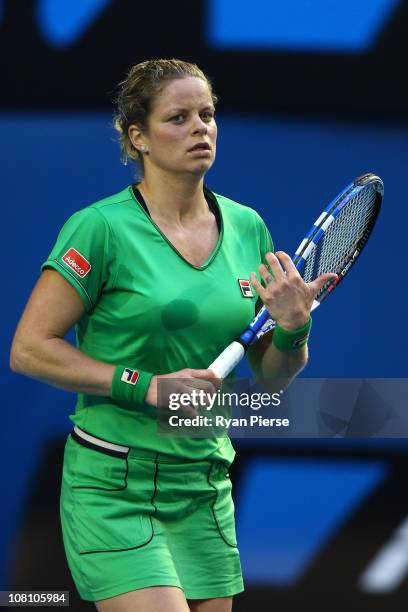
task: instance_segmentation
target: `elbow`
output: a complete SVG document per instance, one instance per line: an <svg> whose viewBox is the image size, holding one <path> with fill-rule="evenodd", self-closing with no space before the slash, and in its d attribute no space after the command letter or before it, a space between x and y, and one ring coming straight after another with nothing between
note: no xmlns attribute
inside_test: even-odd
<svg viewBox="0 0 408 612"><path fill-rule="evenodd" d="M32 359L32 357L27 349L18 342L14 341L10 352L9 365L11 370L16 373L21 374L26 374L29 369L29 364Z"/></svg>
<svg viewBox="0 0 408 612"><path fill-rule="evenodd" d="M23 364L24 358L23 360L22 352L19 348L14 342L10 352L9 365L11 370L16 373L22 373L24 370Z"/></svg>

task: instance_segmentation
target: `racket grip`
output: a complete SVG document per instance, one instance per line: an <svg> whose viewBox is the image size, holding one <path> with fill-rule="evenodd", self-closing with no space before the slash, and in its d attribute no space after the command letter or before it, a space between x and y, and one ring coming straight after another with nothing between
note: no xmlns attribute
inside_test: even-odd
<svg viewBox="0 0 408 612"><path fill-rule="evenodd" d="M311 312L313 312L319 305L320 307L320 302L316 300L314 300L311 308Z"/></svg>
<svg viewBox="0 0 408 612"><path fill-rule="evenodd" d="M244 356L245 352L243 345L236 341L234 341L216 358L208 368L212 370L218 378L224 378L231 372Z"/></svg>

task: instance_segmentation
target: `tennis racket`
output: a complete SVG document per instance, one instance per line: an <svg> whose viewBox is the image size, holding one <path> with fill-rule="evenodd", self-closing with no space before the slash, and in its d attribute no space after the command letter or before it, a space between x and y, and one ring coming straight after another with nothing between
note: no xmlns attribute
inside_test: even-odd
<svg viewBox="0 0 408 612"><path fill-rule="evenodd" d="M336 279L328 281L322 288L312 304L312 311L320 305L334 290L349 272L356 262L370 236L378 216L383 196L384 188L382 180L376 175L369 173L359 177L345 188L326 208L320 215L302 241L292 259L303 280L308 283L325 273L332 272L338 275ZM226 377L242 359L248 347L276 326L264 305L253 320L237 340L232 342L215 360L209 367L220 378Z"/></svg>

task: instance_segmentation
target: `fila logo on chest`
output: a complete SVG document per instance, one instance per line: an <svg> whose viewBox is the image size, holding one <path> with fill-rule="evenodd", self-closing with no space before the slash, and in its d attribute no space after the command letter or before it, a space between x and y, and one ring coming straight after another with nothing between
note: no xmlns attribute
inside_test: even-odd
<svg viewBox="0 0 408 612"><path fill-rule="evenodd" d="M249 280L245 279L237 279L239 284L240 289L243 297L246 298L253 298L254 296L252 292L252 291Z"/></svg>

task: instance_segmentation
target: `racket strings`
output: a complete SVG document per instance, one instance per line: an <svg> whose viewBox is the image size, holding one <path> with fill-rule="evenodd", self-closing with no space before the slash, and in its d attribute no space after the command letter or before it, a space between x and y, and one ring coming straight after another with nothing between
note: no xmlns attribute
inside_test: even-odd
<svg viewBox="0 0 408 612"><path fill-rule="evenodd" d="M315 247L310 253L306 260L302 275L306 282L310 282L320 275L326 272L340 273L358 245L366 240L371 228L371 223L375 217L377 200L375 186L358 192L337 215ZM325 292L330 283L327 283L322 289L317 297Z"/></svg>

